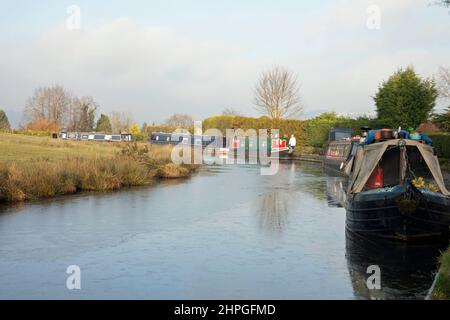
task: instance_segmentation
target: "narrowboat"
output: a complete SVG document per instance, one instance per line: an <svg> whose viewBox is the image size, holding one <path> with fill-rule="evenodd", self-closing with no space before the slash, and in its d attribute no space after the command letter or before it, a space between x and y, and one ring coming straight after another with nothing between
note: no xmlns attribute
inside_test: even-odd
<svg viewBox="0 0 450 320"><path fill-rule="evenodd" d="M329 134L328 144L326 152L324 159L324 165L326 169L332 170L340 175L347 175L345 171L343 171L344 168L349 161L355 154L360 141L360 136L352 137L352 130L344 128L331 128Z"/></svg>
<svg viewBox="0 0 450 320"><path fill-rule="evenodd" d="M157 144L173 144L171 145L182 144L196 146L200 146L204 147L212 143L214 144L216 137L197 135L192 135L188 133L172 133L156 132L152 132L149 137L149 142Z"/></svg>
<svg viewBox="0 0 450 320"><path fill-rule="evenodd" d="M93 140L96 141L105 141L106 135L104 134L95 134Z"/></svg>
<svg viewBox="0 0 450 320"><path fill-rule="evenodd" d="M438 160L430 143L430 139L425 136L418 140L414 140L391 130L370 131L365 143L358 146L355 156L351 158L345 169L350 174L347 191L346 212L346 227L349 231L367 236L372 236L405 241L426 239L449 236L450 228L450 193L446 188Z"/></svg>
<svg viewBox="0 0 450 320"><path fill-rule="evenodd" d="M119 134L112 134L110 137L110 141L114 142L118 142L122 140L122 136Z"/></svg>
<svg viewBox="0 0 450 320"><path fill-rule="evenodd" d="M181 136L172 137L172 134L169 133L155 132L150 134L150 142L157 144L177 144L181 141L177 139L182 136L180 135Z"/></svg>
<svg viewBox="0 0 450 320"><path fill-rule="evenodd" d="M231 143L224 142L224 145L228 145L229 150L232 151L242 149L247 153L253 151L257 152L259 150L267 150L267 155L270 155L272 157L286 158L290 158L293 154L292 149L288 147L288 138L281 138L278 136L261 140L257 136L256 141L247 137L244 138L240 137L233 137L230 142Z"/></svg>
<svg viewBox="0 0 450 320"><path fill-rule="evenodd" d="M109 134L97 133L75 132L69 132L63 131L57 135L58 138L66 140L83 141L95 141L100 142L104 141L113 142L117 142L124 141L128 142L132 140L131 134L124 133L122 134Z"/></svg>

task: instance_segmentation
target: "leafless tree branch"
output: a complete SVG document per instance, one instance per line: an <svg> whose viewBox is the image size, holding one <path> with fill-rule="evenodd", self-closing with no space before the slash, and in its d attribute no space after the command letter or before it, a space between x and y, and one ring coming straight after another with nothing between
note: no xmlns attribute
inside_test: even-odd
<svg viewBox="0 0 450 320"><path fill-rule="evenodd" d="M57 85L52 87L39 88L35 90L34 95L27 100L24 113L26 117L29 121L40 120L44 119L55 123L61 125L64 123L67 112L72 100L71 95L61 86Z"/></svg>
<svg viewBox="0 0 450 320"><path fill-rule="evenodd" d="M288 118L298 117L301 113L303 109L300 103L299 92L299 85L296 75L286 68L277 66L275 66L269 70L262 73L255 87L255 108L261 113L268 116L273 119Z"/></svg>

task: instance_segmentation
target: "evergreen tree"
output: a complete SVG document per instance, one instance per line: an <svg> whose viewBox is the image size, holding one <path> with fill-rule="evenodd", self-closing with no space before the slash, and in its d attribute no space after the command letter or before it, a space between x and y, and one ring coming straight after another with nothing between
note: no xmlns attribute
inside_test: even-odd
<svg viewBox="0 0 450 320"><path fill-rule="evenodd" d="M107 115L103 114L101 114L101 115L97 122L96 131L98 132L102 132L109 133L113 130L111 128L111 123L109 118Z"/></svg>
<svg viewBox="0 0 450 320"><path fill-rule="evenodd" d="M10 124L8 118L6 114L3 110L0 110L0 130L9 130L10 128Z"/></svg>
<svg viewBox="0 0 450 320"><path fill-rule="evenodd" d="M404 128L414 127L415 128L423 122L427 121L432 113L438 94L434 80L430 79L423 79L418 76L412 67L409 67L404 70L400 69L381 85L374 98L379 119L388 125L394 128L400 126Z"/></svg>

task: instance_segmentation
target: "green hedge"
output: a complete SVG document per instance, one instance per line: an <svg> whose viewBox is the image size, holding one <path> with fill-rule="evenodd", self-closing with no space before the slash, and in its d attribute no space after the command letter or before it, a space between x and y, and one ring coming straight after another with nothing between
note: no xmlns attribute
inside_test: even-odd
<svg viewBox="0 0 450 320"><path fill-rule="evenodd" d="M252 129L258 130L259 129L280 129L280 137L289 136L292 134L296 135L297 139L303 136L304 132L304 121L298 120L291 120L279 119L273 120L267 117L251 118L252 117L235 116L224 115L220 116L216 116L208 118L203 121L203 131L214 128L220 130L224 135L226 134L225 129L241 129L245 130Z"/></svg>
<svg viewBox="0 0 450 320"><path fill-rule="evenodd" d="M279 129L282 137L286 135L289 136L294 133L297 138L298 146L305 151L317 153L322 152L324 147L327 143L329 130L334 127L340 127L353 129L354 134L360 134L360 126L369 126L373 128L383 127L380 121L366 117L360 117L356 119L340 116L333 112L329 113L324 113L312 119L306 120L286 120L282 119L274 120L264 116L259 118L226 115L210 117L203 121L203 130L214 128L220 129L224 135L226 129L241 129L245 130L252 129Z"/></svg>
<svg viewBox="0 0 450 320"><path fill-rule="evenodd" d="M430 135L430 137L433 141L433 145L435 149L437 156L443 158L450 159L450 135L448 134L432 134L434 135Z"/></svg>

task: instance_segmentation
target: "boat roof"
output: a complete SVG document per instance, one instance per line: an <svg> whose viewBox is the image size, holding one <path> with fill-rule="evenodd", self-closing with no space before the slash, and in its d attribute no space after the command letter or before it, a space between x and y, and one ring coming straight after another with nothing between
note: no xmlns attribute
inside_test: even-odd
<svg viewBox="0 0 450 320"><path fill-rule="evenodd" d="M351 137L353 138L349 139L335 140L330 142L329 145L344 144L360 143L359 142L359 138Z"/></svg>
<svg viewBox="0 0 450 320"><path fill-rule="evenodd" d="M349 190L352 193L358 193L362 191L373 171L388 148L394 146L412 146L417 148L425 161L432 175L442 194L450 197L450 192L446 189L444 181L437 157L434 154L432 147L418 141L407 139L394 139L376 143L366 145L360 145L354 158L347 166L354 166L353 174L350 179Z"/></svg>

